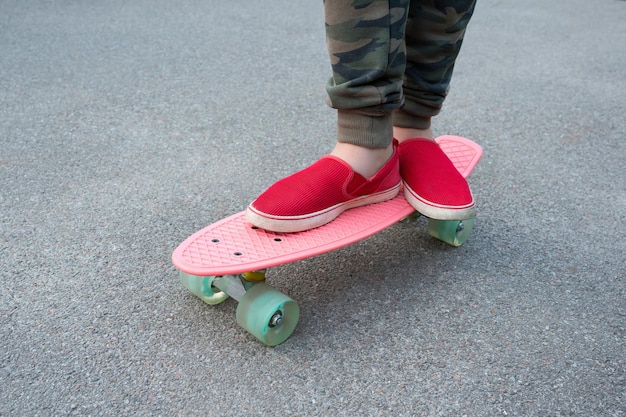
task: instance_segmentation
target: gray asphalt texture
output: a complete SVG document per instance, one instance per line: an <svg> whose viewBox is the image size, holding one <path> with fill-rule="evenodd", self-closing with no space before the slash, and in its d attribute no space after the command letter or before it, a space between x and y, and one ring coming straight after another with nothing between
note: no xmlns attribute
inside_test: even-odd
<svg viewBox="0 0 626 417"><path fill-rule="evenodd" d="M477 225L467 245L453 249L428 236L425 221L398 224L367 240L332 253L269 270L268 282L299 302L302 318L292 337L279 347L267 348L236 325L234 300L211 308L181 287L169 255L184 238L203 226L242 209L267 186L329 152L335 140L335 112L324 104L324 84L329 74L321 2L184 0L0 1L0 416L126 415L213 416L626 416L626 247L624 236L626 217L626 2L617 0L523 1L480 0L469 29L444 110L433 123L437 134L459 134L477 140L486 151L470 182L478 203Z"/></svg>

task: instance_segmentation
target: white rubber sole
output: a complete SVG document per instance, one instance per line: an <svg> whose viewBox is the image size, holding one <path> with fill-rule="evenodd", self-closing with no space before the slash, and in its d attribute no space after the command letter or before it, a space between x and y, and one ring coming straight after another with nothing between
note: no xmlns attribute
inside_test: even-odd
<svg viewBox="0 0 626 417"><path fill-rule="evenodd" d="M440 205L429 201L421 197L416 193L404 182L404 194L405 198L413 208L421 214L429 218L440 220L466 220L475 217L475 203L473 199L469 204L462 206L452 206Z"/></svg>
<svg viewBox="0 0 626 417"><path fill-rule="evenodd" d="M378 203L392 199L398 195L400 187L400 182L397 186L378 193L360 197L354 199L328 208L317 212L304 215L294 216L274 216L260 211L249 205L246 211L246 219L253 225L268 231L287 233L299 232L319 227L332 221L346 210L370 204Z"/></svg>

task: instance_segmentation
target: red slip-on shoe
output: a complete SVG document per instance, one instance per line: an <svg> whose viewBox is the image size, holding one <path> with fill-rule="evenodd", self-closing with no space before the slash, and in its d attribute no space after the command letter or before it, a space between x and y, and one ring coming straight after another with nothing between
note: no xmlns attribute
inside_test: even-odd
<svg viewBox="0 0 626 417"><path fill-rule="evenodd" d="M372 177L368 179L357 173L343 160L329 155L322 158L307 168L281 180L274 184L249 205L246 211L246 218L252 224L260 228L276 232L297 232L311 229L328 223L348 209L389 200L397 195L400 189L399 158L397 148L394 144L394 153L388 162Z"/></svg>
<svg viewBox="0 0 626 417"><path fill-rule="evenodd" d="M465 220L475 216L475 203L467 181L457 170L446 155L433 140L417 138L403 141L399 146L401 176L403 181L405 198L417 211L427 217L440 220Z"/></svg>

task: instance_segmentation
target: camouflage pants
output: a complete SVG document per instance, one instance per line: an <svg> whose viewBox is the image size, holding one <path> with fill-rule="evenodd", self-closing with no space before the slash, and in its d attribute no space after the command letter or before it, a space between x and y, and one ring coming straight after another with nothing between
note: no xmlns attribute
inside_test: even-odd
<svg viewBox="0 0 626 417"><path fill-rule="evenodd" d="M460 50L466 27L474 10L475 0L324 0L327 44L332 66L332 75L326 86L329 106L338 109L338 140L372 148L385 147L391 142L393 126L423 129L430 127L430 119L438 113L446 96L456 58Z"/></svg>

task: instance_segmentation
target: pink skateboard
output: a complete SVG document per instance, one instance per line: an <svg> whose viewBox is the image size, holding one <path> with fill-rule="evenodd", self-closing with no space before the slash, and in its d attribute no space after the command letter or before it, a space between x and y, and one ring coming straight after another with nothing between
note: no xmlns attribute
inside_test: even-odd
<svg viewBox="0 0 626 417"><path fill-rule="evenodd" d="M254 227L245 220L245 212L241 212L214 223L193 234L178 246L172 256L173 263L179 270L182 284L207 304L217 304L231 297L238 301L236 316L238 324L266 344L272 346L283 342L292 334L299 318L299 309L295 301L274 289L265 283L265 270L271 267L322 254L355 243L381 231L401 220L414 215L414 209L406 202L401 191L398 196L388 201L352 209L345 212L328 224L308 231L295 233L274 233ZM483 154L481 147L468 139L456 136L441 136L436 140L458 170L467 178ZM429 234L454 246L460 246L466 241L473 227L474 219L459 221L440 221L429 219Z"/></svg>

